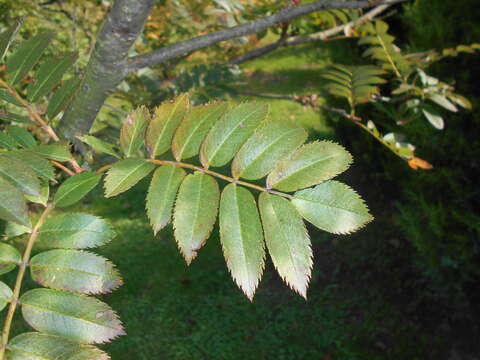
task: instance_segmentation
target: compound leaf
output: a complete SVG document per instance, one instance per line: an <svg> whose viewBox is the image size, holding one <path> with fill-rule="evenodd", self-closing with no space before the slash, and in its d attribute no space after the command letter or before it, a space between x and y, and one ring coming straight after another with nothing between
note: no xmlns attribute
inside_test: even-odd
<svg viewBox="0 0 480 360"><path fill-rule="evenodd" d="M184 170L172 164L167 164L156 169L152 178L148 191L146 202L146 208L147 214L155 234L170 222L172 214L172 210L179 187L186 174Z"/></svg>
<svg viewBox="0 0 480 360"><path fill-rule="evenodd" d="M4 283L0 281L0 311L1 311L6 307L13 295L13 293L9 286L8 286ZM0 266L1 268L1 263Z"/></svg>
<svg viewBox="0 0 480 360"><path fill-rule="evenodd" d="M99 174L88 172L83 172L73 176L64 181L57 191L54 198L54 202L57 207L65 207L74 204L80 200L96 187L100 180L103 174Z"/></svg>
<svg viewBox="0 0 480 360"><path fill-rule="evenodd" d="M220 223L220 238L227 265L234 280L251 301L263 272L265 253L262 229L260 218L254 198L250 191L234 184L230 184L224 188L221 196L219 221Z"/></svg>
<svg viewBox="0 0 480 360"><path fill-rule="evenodd" d="M1 177L0 178L0 218L4 220L15 222L30 228L31 224L28 216L26 203L22 193L18 188L12 185Z"/></svg>
<svg viewBox="0 0 480 360"><path fill-rule="evenodd" d="M357 230L365 225L373 219L369 212L367 207L364 202L357 193L345 184L335 181L327 181L313 188L299 191L295 193L292 202L295 207L302 216L308 221L320 229L336 234L347 234Z"/></svg>
<svg viewBox="0 0 480 360"><path fill-rule="evenodd" d="M217 218L218 206L220 195L218 184L211 176L198 172L187 176L181 185L175 205L173 225L174 225L174 235L181 253L182 253L188 265L195 258L199 249L203 246L210 235Z"/></svg>
<svg viewBox="0 0 480 360"><path fill-rule="evenodd" d="M232 174L234 178L243 178L252 180L259 179L265 176L274 169L277 162L284 158L304 143L308 136L306 131L302 128L287 122L271 121L261 125L249 139L245 142L236 155L232 164Z"/></svg>
<svg viewBox="0 0 480 360"><path fill-rule="evenodd" d="M38 176L48 180L55 180L55 175L53 166L46 160L42 157L28 150L19 150L13 151L6 152L1 155L21 162L25 165L31 168Z"/></svg>
<svg viewBox="0 0 480 360"><path fill-rule="evenodd" d="M31 290L25 293L20 299L22 306L22 313L24 318L28 324L38 331L53 335L61 336L82 343L103 343L108 342L117 337L125 334L122 325L115 312L106 304L94 298L67 292L49 289L40 288Z"/></svg>
<svg viewBox="0 0 480 360"><path fill-rule="evenodd" d="M313 264L312 260L313 256L310 239L308 233L301 217L293 206L288 200L278 196L261 193L259 200L259 205L264 232L266 244L274 265L282 279L291 287L305 298Z"/></svg>
<svg viewBox="0 0 480 360"><path fill-rule="evenodd" d="M56 289L88 294L108 293L122 284L122 280L118 272L110 261L98 255L83 251L58 249L44 252L38 254L31 259L30 264L32 279L43 286Z"/></svg>
<svg viewBox="0 0 480 360"><path fill-rule="evenodd" d="M72 159L71 155L67 148L67 145L55 145L39 145L32 148L29 150L45 158L50 159L56 161L64 162L68 161Z"/></svg>
<svg viewBox="0 0 480 360"><path fill-rule="evenodd" d="M112 168L109 170L104 182L105 188L105 197L113 197L129 189L150 173L156 166L144 159L130 158L128 159L121 160L114 164Z"/></svg>
<svg viewBox="0 0 480 360"><path fill-rule="evenodd" d="M264 104L248 103L243 103L228 111L211 129L202 145L200 153L200 159L202 164L206 169L210 166L218 167L227 164L234 156L241 146L252 134L260 123L264 120L268 113L268 106Z"/></svg>
<svg viewBox="0 0 480 360"><path fill-rule="evenodd" d="M19 146L23 148L30 149L36 146L37 144L36 140L34 138L30 132L23 128L16 126L7 126L7 132L11 137L18 145Z"/></svg>
<svg viewBox="0 0 480 360"><path fill-rule="evenodd" d="M0 156L0 177L2 177L13 185L17 187L22 190L25 194L32 195L37 197L41 197L40 190L40 183L35 173L31 168L20 161L2 156Z"/></svg>
<svg viewBox="0 0 480 360"><path fill-rule="evenodd" d="M120 157L116 150L114 145L104 141L96 137L87 135L88 136L78 136L77 138L88 145L92 147L96 152L101 153L105 153L112 156L117 157L115 158L120 158Z"/></svg>
<svg viewBox="0 0 480 360"><path fill-rule="evenodd" d="M36 245L45 248L83 249L97 247L105 244L111 241L115 234L110 224L103 219L89 214L79 213L67 213L69 214L58 215L49 219L43 224L39 230L38 237L36 241Z"/></svg>
<svg viewBox="0 0 480 360"><path fill-rule="evenodd" d="M279 162L273 171L267 176L267 187L289 192L315 185L332 178L346 170L352 162L352 157L343 147L335 143L328 141L321 141L307 144L301 147L285 160Z"/></svg>
<svg viewBox="0 0 480 360"><path fill-rule="evenodd" d="M16 248L8 244L4 243L0 243L0 275L7 273L14 269L21 261L21 256Z"/></svg>
<svg viewBox="0 0 480 360"><path fill-rule="evenodd" d="M136 155L144 143L144 134L150 120L150 115L148 109L142 106L128 115L124 121L120 134L120 147L127 158Z"/></svg>

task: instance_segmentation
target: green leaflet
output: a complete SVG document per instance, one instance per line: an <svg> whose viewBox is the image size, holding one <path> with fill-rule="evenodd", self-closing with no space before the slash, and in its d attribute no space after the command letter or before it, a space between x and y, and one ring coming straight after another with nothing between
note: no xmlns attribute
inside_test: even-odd
<svg viewBox="0 0 480 360"><path fill-rule="evenodd" d="M10 77L12 86L13 85L17 84L36 64L50 43L54 36L54 32L45 32L35 36L32 38L21 43L13 54L8 58L7 65L7 72Z"/></svg>
<svg viewBox="0 0 480 360"><path fill-rule="evenodd" d="M31 124L32 123L31 119L27 117L20 114L15 113L0 109L0 121L12 122L23 123Z"/></svg>
<svg viewBox="0 0 480 360"><path fill-rule="evenodd" d="M17 106L22 107L22 104L13 96L6 90L4 89L0 89L0 99L4 101Z"/></svg>
<svg viewBox="0 0 480 360"><path fill-rule="evenodd" d="M22 306L22 314L27 323L36 330L50 334L64 337L82 343L103 343L108 342L117 337L125 334L122 325L115 312L106 304L94 298L62 291L47 289L34 289L25 293L20 299Z"/></svg>
<svg viewBox="0 0 480 360"><path fill-rule="evenodd" d="M22 235L28 233L30 233L32 229L29 228L14 222L9 221L8 223L7 221L4 231L4 236L8 239Z"/></svg>
<svg viewBox="0 0 480 360"><path fill-rule="evenodd" d="M437 129L442 130L444 127L444 121L442 117L432 108L428 106L428 109L424 108L422 110L423 113L426 118L430 123L433 126Z"/></svg>
<svg viewBox="0 0 480 360"><path fill-rule="evenodd" d="M304 218L311 223L321 229L336 234L347 234L357 230L365 225L373 219L364 202L357 193L345 184L335 181L327 181L313 188L299 191L295 193L292 202L295 207Z"/></svg>
<svg viewBox="0 0 480 360"><path fill-rule="evenodd" d="M0 148L9 149L14 149L18 147L18 145L15 141L7 132L3 131L4 132L0 132Z"/></svg>
<svg viewBox="0 0 480 360"><path fill-rule="evenodd" d="M228 103L215 103L202 106L197 106L191 109L176 131L172 141L172 151L175 158L178 161L192 157L198 154L203 141L208 132L212 127L228 109Z"/></svg>
<svg viewBox="0 0 480 360"><path fill-rule="evenodd" d="M65 72L71 67L78 57L78 53L69 53L61 56L61 57L49 59L40 66L36 74L37 80L28 86L27 91L29 101L34 103L41 99L44 96L51 92L56 85L60 82Z"/></svg>
<svg viewBox="0 0 480 360"><path fill-rule="evenodd" d="M19 146L27 149L31 149L37 145L36 141L30 132L23 128L16 126L8 126L7 128L7 132L11 137L18 145Z"/></svg>
<svg viewBox="0 0 480 360"><path fill-rule="evenodd" d="M42 226L39 230L38 237L35 244L43 248L53 248L76 249L94 248L105 244L111 241L115 237L115 233L109 223L101 218L89 214L77 213L68 213L63 215L59 215L49 218Z"/></svg>
<svg viewBox="0 0 480 360"><path fill-rule="evenodd" d="M321 141L307 144L301 147L285 160L279 162L275 168L267 177L267 188L272 188L288 192L312 186L332 178L346 170L350 165L352 161L351 155L341 146L335 143L328 141Z"/></svg>
<svg viewBox="0 0 480 360"><path fill-rule="evenodd" d="M109 170L104 182L105 190L105 197L113 197L129 189L146 176L155 168L155 165L144 159L131 158L127 159L121 160L114 164L112 168Z"/></svg>
<svg viewBox="0 0 480 360"><path fill-rule="evenodd" d="M227 164L234 156L240 147L251 135L257 127L266 117L268 113L268 106L263 104L249 103L243 103L230 110L213 126L202 145L200 152L200 161L205 168L211 166L218 167Z"/></svg>
<svg viewBox="0 0 480 360"><path fill-rule="evenodd" d="M452 112L457 112L458 108L444 96L436 93L435 93L428 95L428 99L429 99L434 102L446 109Z"/></svg>
<svg viewBox="0 0 480 360"><path fill-rule="evenodd" d="M252 180L259 179L265 176L274 169L277 162L284 158L304 143L308 135L306 131L302 128L290 123L276 121L263 123L248 140L243 145L235 157L232 164L232 176L238 179L239 177Z"/></svg>
<svg viewBox="0 0 480 360"><path fill-rule="evenodd" d="M73 176L64 181L57 191L54 198L54 202L57 207L65 207L74 204L80 200L94 188L96 187L100 180L103 174L99 174L87 172L83 172Z"/></svg>
<svg viewBox="0 0 480 360"><path fill-rule="evenodd" d="M6 307L13 295L13 293L11 289L4 283L0 281L0 311L1 311ZM1 268L1 264L0 266Z"/></svg>
<svg viewBox="0 0 480 360"><path fill-rule="evenodd" d="M29 149L33 152L45 158L57 161L64 162L68 161L72 159L71 155L67 148L67 145L39 145Z"/></svg>
<svg viewBox="0 0 480 360"><path fill-rule="evenodd" d="M156 169L149 187L146 200L146 208L147 214L155 234L170 222L172 214L172 210L179 187L186 174L184 170L172 164L167 164Z"/></svg>
<svg viewBox="0 0 480 360"><path fill-rule="evenodd" d="M118 272L110 261L102 257L95 254L83 251L58 249L43 252L33 257L30 262L30 267L32 279L43 286L56 289L88 294L108 293L122 284L122 280Z"/></svg>
<svg viewBox="0 0 480 360"><path fill-rule="evenodd" d="M38 176L43 178L49 180L55 181L55 177L54 170L53 166L46 160L42 157L28 150L20 150L16 151L11 151L3 153L2 156L4 156L21 162L25 165L31 168Z"/></svg>
<svg viewBox="0 0 480 360"><path fill-rule="evenodd" d="M250 300L252 300L257 286L263 271L265 254L262 230L260 218L254 198L250 191L234 184L230 184L224 188L221 196L219 221L220 223L220 238L227 265L234 280Z"/></svg>
<svg viewBox="0 0 480 360"><path fill-rule="evenodd" d="M150 113L146 107L142 106L128 115L124 121L120 134L120 146L126 157L131 157L137 155L144 142L144 134L150 120Z"/></svg>
<svg viewBox="0 0 480 360"><path fill-rule="evenodd" d="M22 21L17 21L17 23L13 26L9 28L5 31L0 34L0 61L2 61L9 48L10 45L14 37L22 24Z"/></svg>
<svg viewBox="0 0 480 360"><path fill-rule="evenodd" d="M21 261L21 256L17 249L14 247L5 243L0 243L0 275L7 273L14 269Z"/></svg>
<svg viewBox="0 0 480 360"><path fill-rule="evenodd" d="M78 136L77 138L88 145L92 147L96 152L103 153L113 156L117 158L121 158L120 157L116 150L114 145L106 142L96 137L87 135L88 136Z"/></svg>
<svg viewBox="0 0 480 360"><path fill-rule="evenodd" d="M305 298L313 264L313 256L310 239L308 233L301 217L289 201L281 197L265 193L261 193L259 199L259 205L265 238L266 244L274 265L282 279L292 288Z"/></svg>
<svg viewBox="0 0 480 360"><path fill-rule="evenodd" d="M19 189L12 185L8 182L4 180L0 176L0 218L8 221L12 221L25 226L31 228L31 224L28 216L26 203L22 193Z"/></svg>
<svg viewBox="0 0 480 360"><path fill-rule="evenodd" d="M57 116L62 110L64 110L72 98L77 89L80 84L80 78L71 78L63 82L63 83L54 94L49 101L46 113L47 117L51 120Z"/></svg>
<svg viewBox="0 0 480 360"><path fill-rule="evenodd" d="M2 177L13 185L19 188L26 194L35 196L40 197L40 183L34 171L23 163L14 159L0 156L0 177Z"/></svg>
<svg viewBox="0 0 480 360"><path fill-rule="evenodd" d="M24 195L27 200L31 202L41 204L46 207L48 202L50 190L50 188L48 180L42 179L40 182L40 196L34 196L26 194Z"/></svg>
<svg viewBox="0 0 480 360"><path fill-rule="evenodd" d="M155 113L146 132L146 141L148 152L151 158L161 155L170 149L172 138L176 129L187 113L189 104L187 94L182 94L170 102L166 102L162 104L155 109Z"/></svg>
<svg viewBox="0 0 480 360"><path fill-rule="evenodd" d="M11 360L109 360L110 358L106 353L91 345L85 345L60 337L34 332L19 334L8 343L8 359Z"/></svg>
<svg viewBox="0 0 480 360"><path fill-rule="evenodd" d="M174 235L181 253L182 253L188 265L195 258L199 249L203 246L210 235L217 218L218 206L220 195L220 191L217 183L211 176L198 172L197 173L188 175L181 185L175 205L173 226L174 224Z"/></svg>

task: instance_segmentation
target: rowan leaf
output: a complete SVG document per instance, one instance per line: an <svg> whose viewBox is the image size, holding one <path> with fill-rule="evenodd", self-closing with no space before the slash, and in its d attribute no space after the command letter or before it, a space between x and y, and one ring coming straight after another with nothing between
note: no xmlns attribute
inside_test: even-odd
<svg viewBox="0 0 480 360"><path fill-rule="evenodd" d="M40 204L46 207L47 205L50 193L50 187L48 181L44 179L43 178L40 182L40 195L36 196L25 194L24 195L27 200L34 203Z"/></svg>
<svg viewBox="0 0 480 360"><path fill-rule="evenodd" d="M88 136L78 136L77 138L86 144L92 147L96 152L101 153L105 153L109 155L113 156L120 159L120 155L116 152L115 145L111 144L93 136L86 135Z"/></svg>
<svg viewBox="0 0 480 360"><path fill-rule="evenodd" d="M67 145L37 145L29 150L45 158L57 161L64 162L69 161L73 158L68 150Z"/></svg>
<svg viewBox="0 0 480 360"><path fill-rule="evenodd" d="M155 109L155 113L146 132L146 141L148 152L151 158L161 155L169 150L171 146L171 142L175 131L187 113L189 105L187 93L179 96L172 101L163 103Z"/></svg>
<svg viewBox="0 0 480 360"><path fill-rule="evenodd" d="M217 218L220 191L217 183L211 176L199 172L188 175L182 183L178 195L175 205L173 225L174 225L174 236L181 252L188 265L197 255L197 251L203 246L210 235Z"/></svg>
<svg viewBox="0 0 480 360"><path fill-rule="evenodd" d="M72 293L56 290L39 288L31 290L25 293L20 299L22 306L22 313L24 318L28 324L38 331L53 335L61 336L82 343L103 343L108 342L117 337L125 334L122 325L115 312L106 304L94 298Z"/></svg>
<svg viewBox="0 0 480 360"><path fill-rule="evenodd" d="M208 132L212 127L222 116L228 110L228 103L215 103L202 106L193 107L180 124L174 135L172 142L172 151L174 156L177 161L190 158L198 154L202 143Z"/></svg>
<svg viewBox="0 0 480 360"><path fill-rule="evenodd" d="M58 215L50 218L43 224L39 230L37 239L35 244L42 248L84 249L97 247L105 244L109 242L115 237L115 233L109 223L103 219L89 214L79 213L66 213L68 214Z"/></svg>
<svg viewBox="0 0 480 360"><path fill-rule="evenodd" d="M34 138L30 132L23 128L16 126L7 126L7 132L11 137L18 145L19 146L23 148L30 149L36 146L37 144L36 140Z"/></svg>
<svg viewBox="0 0 480 360"><path fill-rule="evenodd" d="M21 262L21 256L16 248L8 244L4 243L0 243L0 276L11 271Z"/></svg>
<svg viewBox="0 0 480 360"><path fill-rule="evenodd" d="M243 103L229 110L211 129L202 145L200 152L200 161L205 168L211 166L218 167L227 164L234 156L245 141L250 137L257 127L266 117L268 113L268 106L264 104L248 103Z"/></svg>
<svg viewBox="0 0 480 360"><path fill-rule="evenodd" d="M36 64L50 43L54 36L54 32L43 32L21 43L13 54L7 59L7 72L11 80L11 84L14 85L18 83Z"/></svg>
<svg viewBox="0 0 480 360"><path fill-rule="evenodd" d="M3 131L4 132L0 132L0 148L9 149L15 149L19 146L18 145L15 141L7 132Z"/></svg>
<svg viewBox="0 0 480 360"><path fill-rule="evenodd" d="M241 178L253 180L262 178L272 171L279 160L283 159L304 143L308 135L304 129L289 122L271 121L262 124L249 139L245 142L236 155L232 164L232 174L234 178Z"/></svg>
<svg viewBox="0 0 480 360"><path fill-rule="evenodd" d="M4 89L0 89L0 99L11 104L21 107L22 105L19 101L6 90Z"/></svg>
<svg viewBox="0 0 480 360"><path fill-rule="evenodd" d="M17 150L3 153L2 156L3 156L22 162L26 166L30 167L39 177L49 180L55 180L55 175L53 166L46 160L42 157L28 150Z"/></svg>
<svg viewBox="0 0 480 360"><path fill-rule="evenodd" d="M156 166L144 159L132 158L127 159L121 160L114 164L112 168L109 170L104 182L105 190L105 197L113 197L129 189L150 173Z"/></svg>
<svg viewBox="0 0 480 360"><path fill-rule="evenodd" d="M28 216L26 203L22 193L18 188L12 185L1 177L0 178L0 218L4 220L15 222L25 226L31 228L31 224Z"/></svg>
<svg viewBox="0 0 480 360"><path fill-rule="evenodd" d="M1 311L7 306L11 299L13 295L13 293L9 286L8 286L0 280L0 311Z"/></svg>
<svg viewBox="0 0 480 360"><path fill-rule="evenodd" d="M260 218L254 198L250 191L234 184L230 184L224 188L221 196L219 221L220 223L220 238L227 265L234 280L251 301L263 272L265 253L262 229Z"/></svg>
<svg viewBox="0 0 480 360"><path fill-rule="evenodd" d="M301 217L294 207L288 200L278 196L265 193L261 193L259 200L259 205L265 238L266 244L274 265L282 279L293 289L305 298L313 264L313 256L310 239L308 233Z"/></svg>
<svg viewBox="0 0 480 360"><path fill-rule="evenodd" d="M120 275L111 262L104 258L95 254L83 251L58 249L40 253L33 257L30 262L30 266L32 279L43 286L59 290L63 290L87 294L92 294L107 293L113 290L122 284L122 280Z"/></svg>
<svg viewBox="0 0 480 360"><path fill-rule="evenodd" d="M120 147L127 158L137 155L144 142L144 134L150 120L150 113L146 107L142 106L128 115L124 121L120 134Z"/></svg>
<svg viewBox="0 0 480 360"><path fill-rule="evenodd" d="M364 202L357 193L345 184L335 181L327 181L313 188L299 191L295 193L292 202L302 217L320 229L336 234L347 234L356 231L365 225L373 219Z"/></svg>
<svg viewBox="0 0 480 360"><path fill-rule="evenodd" d="M443 118L433 109L431 108L425 109L427 108L423 108L422 111L425 116L430 123L432 125L437 129L442 130L444 127L444 122Z"/></svg>
<svg viewBox="0 0 480 360"><path fill-rule="evenodd" d="M0 155L0 176L4 179L20 189L20 190L26 194L35 196L40 197L40 183L35 172L31 168L20 161Z"/></svg>
<svg viewBox="0 0 480 360"><path fill-rule="evenodd" d="M79 86L81 81L80 78L74 77L75 78L70 78L64 81L62 85L59 87L51 98L48 104L46 112L47 117L51 120L57 116L60 112L64 110L72 98L74 94Z"/></svg>
<svg viewBox="0 0 480 360"><path fill-rule="evenodd" d="M433 93L428 96L428 99L436 103L446 109L452 112L457 112L458 108L444 96L439 94Z"/></svg>
<svg viewBox="0 0 480 360"><path fill-rule="evenodd" d="M22 21L17 21L15 25L9 28L0 34L0 61L2 61L9 48L10 45L14 37L18 31L22 24Z"/></svg>
<svg viewBox="0 0 480 360"><path fill-rule="evenodd" d="M110 360L109 356L99 349L91 345L86 345L60 337L36 332L30 332L18 335L9 342L7 352L9 360Z"/></svg>
<svg viewBox="0 0 480 360"><path fill-rule="evenodd" d="M172 164L166 164L155 170L154 174L149 187L146 199L146 208L147 214L155 234L170 222L172 215L172 210L179 187L187 173L184 170Z"/></svg>
<svg viewBox="0 0 480 360"><path fill-rule="evenodd" d="M53 89L61 80L64 74L74 63L77 59L78 55L77 53L68 53L56 58L49 59L41 65L36 73L37 80L29 85L27 88L27 92L29 101L34 103L41 99L44 96L50 93Z"/></svg>
<svg viewBox="0 0 480 360"><path fill-rule="evenodd" d="M74 204L80 200L96 187L100 180L103 174L99 174L88 172L82 172L71 177L66 180L58 189L54 197L54 202L57 207L65 207Z"/></svg>
<svg viewBox="0 0 480 360"><path fill-rule="evenodd" d="M288 192L312 186L332 178L346 170L350 165L352 161L351 155L341 146L335 143L328 141L320 141L307 144L301 147L285 160L279 162L273 171L267 176L267 188L272 188Z"/></svg>

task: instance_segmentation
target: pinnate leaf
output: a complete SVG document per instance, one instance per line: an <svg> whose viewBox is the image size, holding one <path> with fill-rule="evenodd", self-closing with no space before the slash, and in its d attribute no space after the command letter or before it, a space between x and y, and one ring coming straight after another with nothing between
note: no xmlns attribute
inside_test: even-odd
<svg viewBox="0 0 480 360"><path fill-rule="evenodd" d="M0 218L4 220L15 222L30 228L31 224L28 216L26 203L22 193L18 188L12 185L1 177L0 178Z"/></svg>
<svg viewBox="0 0 480 360"><path fill-rule="evenodd" d="M181 185L175 205L174 218L174 235L181 253L182 253L188 265L195 258L199 249L204 245L210 234L216 221L217 216L220 193L217 182L210 176L198 172L187 176Z"/></svg>
<svg viewBox="0 0 480 360"><path fill-rule="evenodd" d="M179 96L172 101L163 103L155 109L155 113L146 132L146 142L148 151L151 158L161 155L169 150L171 146L171 142L175 131L187 113L189 104L187 93Z"/></svg>
<svg viewBox="0 0 480 360"><path fill-rule="evenodd" d="M309 236L301 217L293 206L288 200L278 196L265 193L261 193L259 200L259 205L263 226L266 244L274 265L282 279L298 293L305 298L313 264L313 255Z"/></svg>
<svg viewBox="0 0 480 360"><path fill-rule="evenodd" d="M7 71L13 85L19 82L36 64L50 43L53 38L54 34L53 32L45 32L37 35L32 38L21 43L12 55L8 58L7 65Z"/></svg>
<svg viewBox="0 0 480 360"><path fill-rule="evenodd" d="M44 96L51 92L56 85L60 82L64 74L73 64L77 58L77 53L69 53L61 56L61 57L49 59L40 66L36 74L37 80L29 85L27 89L28 97L29 101L34 103L41 99Z"/></svg>
<svg viewBox="0 0 480 360"><path fill-rule="evenodd" d="M113 197L129 189L150 173L156 166L144 159L130 158L116 162L109 171L105 179L105 197Z"/></svg>
<svg viewBox="0 0 480 360"><path fill-rule="evenodd" d="M224 188L221 196L219 221L220 223L220 238L227 265L234 280L251 301L263 272L265 254L262 228L259 215L254 197L249 190L234 184L230 184Z"/></svg>
<svg viewBox="0 0 480 360"><path fill-rule="evenodd" d="M20 161L10 158L4 156L0 156L0 177L1 177L13 185L17 187L26 194L35 196L40 197L40 183L35 172L31 168Z"/></svg>
<svg viewBox="0 0 480 360"><path fill-rule="evenodd" d="M2 311L7 305L12 297L13 293L9 286L8 286L4 283L1 280L0 282L0 311ZM0 266L1 268L1 263Z"/></svg>
<svg viewBox="0 0 480 360"><path fill-rule="evenodd" d="M121 277L111 262L104 258L95 254L83 251L58 249L40 253L33 257L30 262L31 275L33 280L46 287L88 294L108 293L122 284Z"/></svg>
<svg viewBox="0 0 480 360"><path fill-rule="evenodd" d="M364 202L357 193L345 184L335 181L327 181L313 188L302 190L295 193L292 202L295 207L302 216L308 221L320 229L336 234L347 234L357 230L365 225L373 219L369 212L367 207Z"/></svg>
<svg viewBox="0 0 480 360"><path fill-rule="evenodd" d="M16 248L8 244L0 243L0 275L7 273L14 269L21 261L21 256Z"/></svg>
<svg viewBox="0 0 480 360"><path fill-rule="evenodd" d="M26 166L30 167L39 177L49 180L55 180L54 167L46 160L42 157L28 150L18 150L16 151L11 151L3 153L3 156L22 162Z"/></svg>
<svg viewBox="0 0 480 360"><path fill-rule="evenodd" d="M45 158L57 161L64 162L68 161L72 159L72 157L68 149L68 145L50 145L39 145L29 149L33 152Z"/></svg>
<svg viewBox="0 0 480 360"><path fill-rule="evenodd" d="M117 337L125 334L122 325L115 312L106 304L94 298L67 292L49 289L40 288L31 290L25 293L20 299L22 306L22 313L24 318L28 324L38 331L53 335L61 336L82 343L103 343L108 342Z"/></svg>
<svg viewBox="0 0 480 360"><path fill-rule="evenodd" d="M202 164L206 169L210 166L218 167L227 164L234 156L245 141L250 137L257 127L266 117L268 113L268 106L264 104L250 103L243 103L228 111L211 129L202 145L200 153L200 159Z"/></svg>
<svg viewBox="0 0 480 360"><path fill-rule="evenodd" d="M82 136L76 137L80 140L93 148L96 152L103 153L113 156L117 158L121 158L120 157L116 150L114 145L104 141L96 137L87 135L88 136Z"/></svg>
<svg viewBox="0 0 480 360"><path fill-rule="evenodd" d="M137 155L144 142L144 134L150 120L150 114L147 108L142 106L131 113L126 118L121 129L120 138L120 146L126 157L131 157Z"/></svg>
<svg viewBox="0 0 480 360"><path fill-rule="evenodd" d="M47 206L48 200L49 199L50 187L48 181L49 180L42 179L40 182L40 192L39 196L35 196L26 194L24 195L27 200L34 203L41 204L44 206Z"/></svg>
<svg viewBox="0 0 480 360"><path fill-rule="evenodd" d="M45 248L82 249L98 247L111 241L115 234L110 224L103 219L93 215L81 213L66 213L68 214L59 215L49 218L42 226L39 230L38 237L36 241L36 245Z"/></svg>
<svg viewBox="0 0 480 360"><path fill-rule="evenodd" d="M235 157L232 164L232 174L234 178L243 178L253 180L262 178L272 171L278 161L284 158L304 143L308 136L305 130L302 128L290 123L277 121L263 123L252 136L245 142Z"/></svg>
<svg viewBox="0 0 480 360"><path fill-rule="evenodd" d="M7 130L8 133L11 137L18 145L19 146L23 148L30 149L36 146L37 145L36 141L30 132L23 128L16 126L9 126L8 125Z"/></svg>
<svg viewBox="0 0 480 360"><path fill-rule="evenodd" d="M167 164L156 169L149 187L146 202L146 208L147 214L155 234L170 222L172 214L172 210L179 187L186 174L184 170L172 164Z"/></svg>
<svg viewBox="0 0 480 360"><path fill-rule="evenodd" d="M328 141L321 141L307 144L300 148L284 161L280 161L272 172L267 176L267 187L289 192L315 185L330 179L346 170L352 162L352 157L342 146Z"/></svg>
<svg viewBox="0 0 480 360"><path fill-rule="evenodd" d="M174 135L172 142L172 152L177 161L195 156L199 153L200 147L205 137L214 124L218 121L228 108L228 103L216 103L193 107L181 123Z"/></svg>
<svg viewBox="0 0 480 360"><path fill-rule="evenodd" d="M60 337L36 332L31 332L18 335L9 342L8 347L8 359L11 360L109 360L110 358L106 353L91 345L86 345Z"/></svg>
<svg viewBox="0 0 480 360"><path fill-rule="evenodd" d="M54 198L54 202L57 207L65 207L74 204L80 200L89 193L92 189L96 187L100 180L103 175L99 174L88 172L83 172L73 176L64 181L57 191Z"/></svg>

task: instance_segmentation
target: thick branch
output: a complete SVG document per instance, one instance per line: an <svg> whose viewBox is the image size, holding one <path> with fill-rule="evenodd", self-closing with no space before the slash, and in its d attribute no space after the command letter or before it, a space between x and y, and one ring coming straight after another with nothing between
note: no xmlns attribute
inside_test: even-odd
<svg viewBox="0 0 480 360"><path fill-rule="evenodd" d="M125 60L129 50L142 31L144 24L156 1L152 0L117 0L110 11L97 37L95 46L91 55L79 92L64 114L59 126L61 134L68 139L74 141L75 136L87 133L96 115L100 109L109 93L124 79Z"/></svg>
<svg viewBox="0 0 480 360"><path fill-rule="evenodd" d="M305 5L294 7L288 7L277 13L254 21L204 35L188 40L177 43L168 47L164 48L128 59L129 63L127 69L127 73L133 72L145 67L149 67L161 63L178 56L224 41L259 32L280 23L321 10L334 9L354 9L371 7L378 4L371 1L362 1L318 0L318 1ZM380 3L390 2L393 0L387 0ZM400 2L406 0L395 0L395 2Z"/></svg>
<svg viewBox="0 0 480 360"><path fill-rule="evenodd" d="M281 47L291 45L297 45L327 39L338 34L343 32L346 28L352 28L373 19L388 8L397 3L402 2L398 0L385 0L383 5L379 5L374 8L357 19L344 24L339 25L329 29L315 33L307 35L289 36L291 37L284 38L263 47L255 49L243 55L228 62L229 64L236 65L252 60L265 55Z"/></svg>

